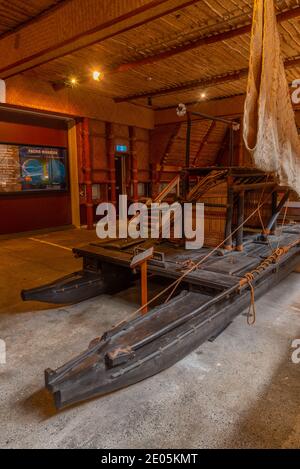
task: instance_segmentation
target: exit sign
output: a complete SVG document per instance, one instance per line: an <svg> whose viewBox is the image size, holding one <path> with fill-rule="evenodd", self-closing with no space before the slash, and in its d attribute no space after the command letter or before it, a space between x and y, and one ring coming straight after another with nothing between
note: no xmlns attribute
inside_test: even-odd
<svg viewBox="0 0 300 469"><path fill-rule="evenodd" d="M127 145L116 145L116 151L120 153L125 153L129 150L128 149Z"/></svg>

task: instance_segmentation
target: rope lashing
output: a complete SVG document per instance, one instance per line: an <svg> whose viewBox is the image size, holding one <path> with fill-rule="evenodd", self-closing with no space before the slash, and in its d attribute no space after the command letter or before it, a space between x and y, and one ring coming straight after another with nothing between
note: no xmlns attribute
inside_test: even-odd
<svg viewBox="0 0 300 469"><path fill-rule="evenodd" d="M254 287L252 283L254 279L254 275L250 272L249 272L245 274L245 279L247 279L248 284L250 288L251 299L247 315L247 321L248 325L254 325L256 321L256 315L255 296L255 292Z"/></svg>
<svg viewBox="0 0 300 469"><path fill-rule="evenodd" d="M244 276L239 282L240 289L247 283L250 289L250 303L248 312L247 317L247 322L249 326L255 324L256 320L255 292L253 281L255 280L255 276L261 274L265 270L272 264L276 264L280 257L285 254L293 247L300 243L300 238L298 240L286 246L279 247L269 256L264 260L254 269L250 272L247 272Z"/></svg>
<svg viewBox="0 0 300 469"><path fill-rule="evenodd" d="M182 266L181 271L182 273L183 271L183 273L192 268L193 268L193 269L197 267L196 263L191 259L190 259L186 261L185 261Z"/></svg>

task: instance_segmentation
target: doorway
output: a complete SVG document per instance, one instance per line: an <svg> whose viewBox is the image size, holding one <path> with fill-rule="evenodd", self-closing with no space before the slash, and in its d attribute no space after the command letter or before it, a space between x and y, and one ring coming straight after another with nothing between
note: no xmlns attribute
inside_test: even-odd
<svg viewBox="0 0 300 469"><path fill-rule="evenodd" d="M118 208L119 199L119 195L124 195L127 193L126 186L126 154L116 154L115 156L115 160L116 182L116 198L117 206Z"/></svg>

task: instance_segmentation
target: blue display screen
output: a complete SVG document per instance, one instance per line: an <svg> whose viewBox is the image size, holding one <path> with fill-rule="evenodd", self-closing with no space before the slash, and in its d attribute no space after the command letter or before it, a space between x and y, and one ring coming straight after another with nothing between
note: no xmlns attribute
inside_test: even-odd
<svg viewBox="0 0 300 469"><path fill-rule="evenodd" d="M116 151L121 153L125 153L129 150L128 149L127 145L116 145Z"/></svg>
<svg viewBox="0 0 300 469"><path fill-rule="evenodd" d="M63 148L20 145L0 144L0 192L13 192L41 190L67 190L67 150Z"/></svg>

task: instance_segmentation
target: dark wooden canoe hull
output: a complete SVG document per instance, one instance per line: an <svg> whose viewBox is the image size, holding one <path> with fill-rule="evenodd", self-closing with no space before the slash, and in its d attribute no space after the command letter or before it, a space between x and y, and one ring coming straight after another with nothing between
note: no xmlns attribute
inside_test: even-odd
<svg viewBox="0 0 300 469"><path fill-rule="evenodd" d="M197 291L183 292L168 303L152 310L147 315L123 324L118 328L108 332L95 344L91 348L62 367L55 371L48 369L45 373L45 380L47 389L54 394L55 405L59 409L63 407L131 385L155 374L171 366L197 348L205 341L219 333L239 314L249 305L250 298L248 285L241 290L236 285L210 298ZM290 273L299 262L299 248L296 247L282 257L278 263L271 265L253 282L256 299L262 295Z"/></svg>
<svg viewBox="0 0 300 469"><path fill-rule="evenodd" d="M104 263L101 270L91 271L85 268L82 270L63 277L51 283L38 287L21 291L21 296L24 301L37 301L56 304L70 304L79 302L103 294L112 294L130 286L133 278L130 271L119 266L115 267L112 271Z"/></svg>

